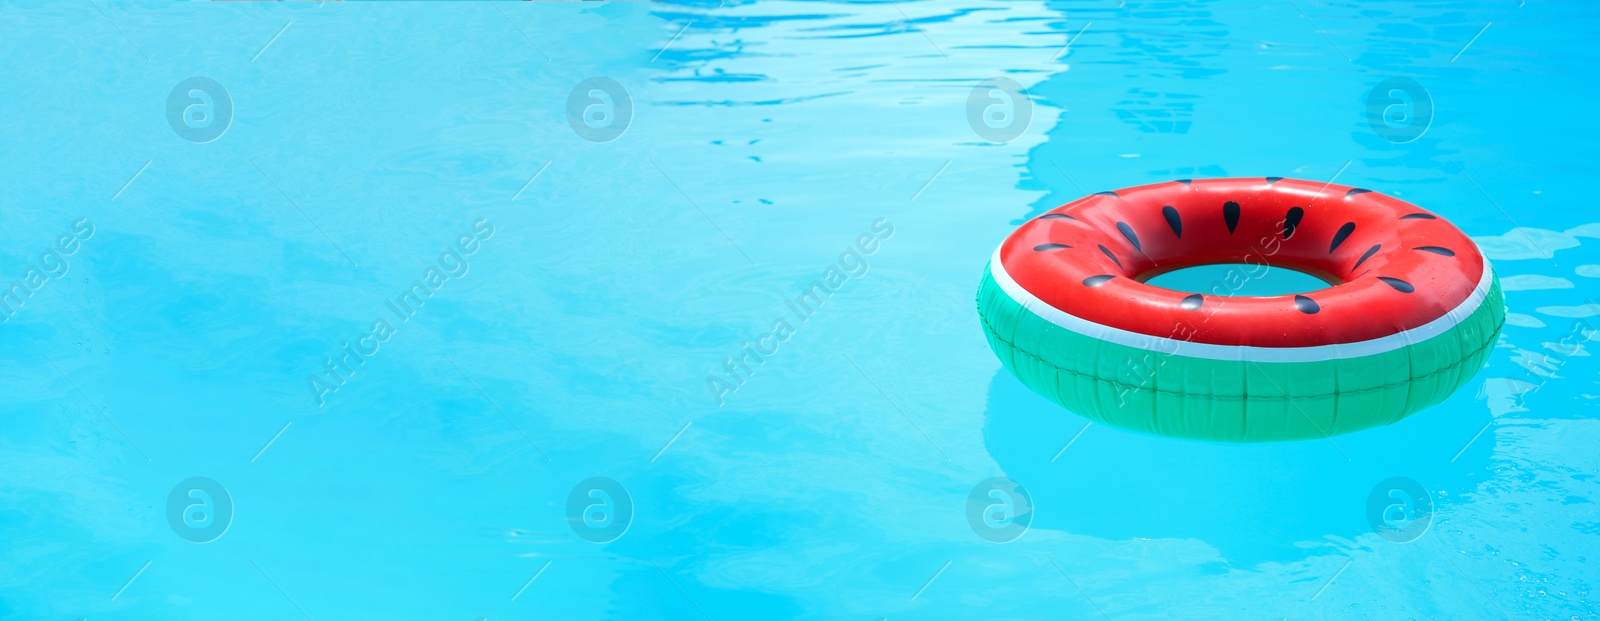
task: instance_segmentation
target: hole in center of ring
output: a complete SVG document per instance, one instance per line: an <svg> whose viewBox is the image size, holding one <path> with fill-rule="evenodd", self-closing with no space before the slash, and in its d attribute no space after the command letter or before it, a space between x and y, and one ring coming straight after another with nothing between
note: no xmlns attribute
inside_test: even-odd
<svg viewBox="0 0 1600 621"><path fill-rule="evenodd" d="M1175 291L1220 296L1273 296L1306 293L1341 283L1326 281L1312 274L1280 266L1223 263L1202 265L1181 268L1139 279L1147 284Z"/></svg>

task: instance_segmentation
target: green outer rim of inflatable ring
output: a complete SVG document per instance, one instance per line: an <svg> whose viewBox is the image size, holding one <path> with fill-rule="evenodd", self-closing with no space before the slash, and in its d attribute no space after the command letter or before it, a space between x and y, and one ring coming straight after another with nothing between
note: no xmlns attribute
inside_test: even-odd
<svg viewBox="0 0 1600 621"><path fill-rule="evenodd" d="M1444 400L1476 374L1497 342L1505 317L1504 295L1496 275L1484 302L1468 317L1448 331L1407 347L1369 356L1310 362L1267 363L1207 359L1150 351L1102 341L1062 328L1027 310L1000 289L986 265L977 298L978 311L990 346L1006 368L1026 386L1053 402L1094 421L1126 429L1163 436L1226 442L1260 442L1324 438L1393 423Z"/></svg>

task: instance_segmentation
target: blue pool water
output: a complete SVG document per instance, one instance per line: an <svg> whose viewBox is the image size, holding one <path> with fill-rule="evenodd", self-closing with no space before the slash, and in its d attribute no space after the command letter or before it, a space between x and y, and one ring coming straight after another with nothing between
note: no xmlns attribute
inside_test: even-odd
<svg viewBox="0 0 1600 621"><path fill-rule="evenodd" d="M1285 267L1275 267L1259 264L1238 263L1234 264L1201 265L1167 272L1145 280L1147 284L1178 291L1230 296L1269 296L1308 292L1326 288L1331 284L1313 275Z"/></svg>
<svg viewBox="0 0 1600 621"><path fill-rule="evenodd" d="M1600 220L1593 195L1594 6L1581 3L932 0L891 2L116 3L86 0L0 9L0 281L19 282L0 325L0 619L1595 619L1600 557L1600 393L1595 356ZM1391 193L1446 216L1478 241L1507 285L1510 320L1487 368L1449 401L1393 426L1317 441L1240 446L1161 439L1091 424L1034 396L1000 367L977 325L973 294L990 252L1021 220L1089 192L1178 178L1261 175L1330 180ZM808 315L791 305L832 267L843 285ZM1027 90L1020 98L973 87L1000 76ZM988 492L995 476L1022 486Z"/></svg>

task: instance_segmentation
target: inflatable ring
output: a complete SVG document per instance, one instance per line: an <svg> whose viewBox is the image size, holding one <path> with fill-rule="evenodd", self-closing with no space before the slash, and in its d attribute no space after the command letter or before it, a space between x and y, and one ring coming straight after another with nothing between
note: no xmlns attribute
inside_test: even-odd
<svg viewBox="0 0 1600 621"><path fill-rule="evenodd" d="M1277 177L1174 181L1100 193L1064 205L1023 224L1002 243L987 266L978 294L978 309L990 346L1005 366L1032 390L1076 413L1118 427L1167 436L1237 442L1319 438L1389 424L1444 400L1482 368L1505 320L1504 296L1489 264L1473 242L1447 221L1401 200L1365 189ZM1328 288L1296 295L1230 296L1248 278L1259 276L1268 265L1312 274L1330 283ZM1241 265L1204 293L1179 292L1145 284L1150 276L1207 263Z"/></svg>

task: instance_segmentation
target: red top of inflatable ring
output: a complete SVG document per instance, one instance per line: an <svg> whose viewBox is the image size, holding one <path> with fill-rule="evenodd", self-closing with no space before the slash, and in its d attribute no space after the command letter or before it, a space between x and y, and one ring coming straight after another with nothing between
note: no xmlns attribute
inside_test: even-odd
<svg viewBox="0 0 1600 621"><path fill-rule="evenodd" d="M1214 344L1265 347L1303 347L1366 341L1416 328L1440 318L1466 301L1483 278L1487 264L1473 241L1448 222L1404 201L1368 190L1327 183L1272 177L1173 181L1096 194L1064 205L1021 226L1000 246L1000 263L1015 282L1045 303L1080 319L1141 334ZM1241 262L1291 268L1340 284L1297 295L1228 298L1228 285L1197 295L1143 284L1151 276L1191 266Z"/></svg>

